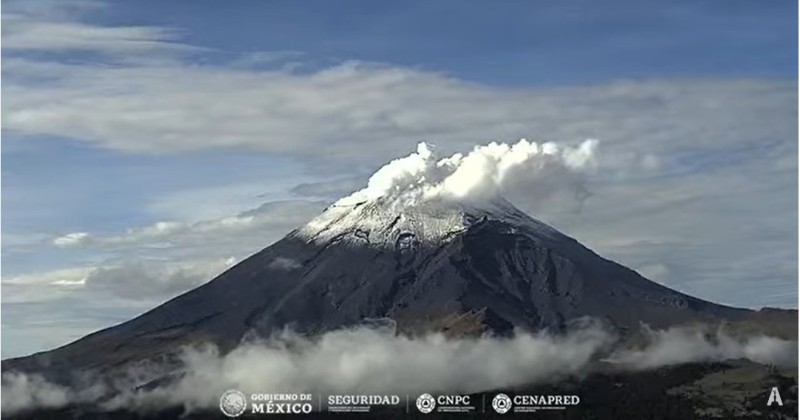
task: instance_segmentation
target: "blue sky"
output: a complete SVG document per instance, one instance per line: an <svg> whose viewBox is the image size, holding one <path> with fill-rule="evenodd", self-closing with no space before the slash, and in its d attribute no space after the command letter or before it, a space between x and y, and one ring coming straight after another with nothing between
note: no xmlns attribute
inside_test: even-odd
<svg viewBox="0 0 800 420"><path fill-rule="evenodd" d="M333 2L239 2L219 9L213 2L118 2L117 16L108 20L117 24L145 24L174 27L186 31L186 42L218 49L222 58L238 53L281 51L302 53L324 63L339 60L365 60L443 71L460 78L497 85L550 85L599 82L611 79L659 76L738 75L792 76L796 71L796 6L795 2L711 1L672 1L549 2L509 1L489 8L484 1L417 1L388 4L365 1Z"/></svg>
<svg viewBox="0 0 800 420"><path fill-rule="evenodd" d="M241 2L69 1L7 1L3 9L3 70L2 219L3 357L43 350L130 317L204 281L300 225L334 199L361 186L369 174L386 161L411 152L418 141L429 140L447 154L495 140L509 142L524 137L574 144L590 137L600 140L600 168L586 181L592 196L576 212L574 203L542 202L522 191L510 200L605 255L669 286L711 300L749 307L797 305L797 36L797 2L708 1L704 2L429 2Z"/></svg>

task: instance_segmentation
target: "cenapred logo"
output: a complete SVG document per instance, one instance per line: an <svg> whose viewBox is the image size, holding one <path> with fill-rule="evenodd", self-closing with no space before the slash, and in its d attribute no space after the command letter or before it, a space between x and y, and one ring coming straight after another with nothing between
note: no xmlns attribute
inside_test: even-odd
<svg viewBox="0 0 800 420"><path fill-rule="evenodd" d="M247 397L241 391L235 390L228 390L223 393L220 399L220 403L219 404L221 412L228 417L237 417L243 414L247 408Z"/></svg>
<svg viewBox="0 0 800 420"><path fill-rule="evenodd" d="M511 409L512 405L512 401L510 397L505 394L501 393L496 395L493 399L492 403L492 407L497 413L501 414L505 414Z"/></svg>
<svg viewBox="0 0 800 420"><path fill-rule="evenodd" d="M419 411L426 414L432 412L435 408L436 402L433 396L426 393L419 396L416 401L416 405Z"/></svg>

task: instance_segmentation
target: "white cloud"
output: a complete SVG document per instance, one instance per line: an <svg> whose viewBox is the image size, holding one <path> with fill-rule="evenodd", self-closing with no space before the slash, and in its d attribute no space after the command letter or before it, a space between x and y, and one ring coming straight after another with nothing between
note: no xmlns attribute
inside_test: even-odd
<svg viewBox="0 0 800 420"><path fill-rule="evenodd" d="M81 266L34 273L30 273L12 276L4 275L2 279L3 294L2 299L3 304L42 302L63 299L71 295L76 289L84 284L86 278L94 268L90 266Z"/></svg>
<svg viewBox="0 0 800 420"><path fill-rule="evenodd" d="M255 244L261 247L239 245L232 248L226 248L226 252L244 253L248 255L278 239L290 230L302 224L322 210L324 203L299 200L267 202L256 208L234 215L194 223L172 222L159 222L139 228L132 228L118 235L94 235L82 232L67 234L53 239L53 244L59 247L100 246L107 250L111 247L129 247L158 248L162 253L164 248L181 246L185 251L194 248L203 248L211 245L242 240L247 244Z"/></svg>
<svg viewBox="0 0 800 420"><path fill-rule="evenodd" d="M76 19L76 16L83 16L106 8L107 3L101 0L39 0L35 1L15 0L8 0L4 6L6 12L4 14L25 16L30 19L49 21L66 21Z"/></svg>
<svg viewBox="0 0 800 420"><path fill-rule="evenodd" d="M792 116L793 84L777 80L744 79L725 81L702 80L622 82L605 85L555 89L522 89L513 92L469 83L439 74L409 69L350 62L312 74L296 74L283 70L256 70L176 64L117 67L85 65L58 65L10 57L6 62L10 73L3 113L7 128L21 134L46 134L70 137L108 148L130 152L160 153L226 147L362 161L387 158L400 153L410 144L424 139L448 150L491 140L505 140L535 135L537 139L579 140L600 137L611 153L636 151L622 148L634 142L651 144L650 155L685 147L717 147L717 137L724 132L728 141L754 144L763 138L788 133L784 121ZM55 83L32 85L19 79L29 75L51 78ZM643 166L653 166L653 159L639 160Z"/></svg>
<svg viewBox="0 0 800 420"><path fill-rule="evenodd" d="M52 241L54 245L61 247L66 247L70 246L77 245L87 242L89 234L85 232L73 232L56 238Z"/></svg>
<svg viewBox="0 0 800 420"><path fill-rule="evenodd" d="M1 283L4 289L3 304L42 302L78 298L86 300L88 308L97 299L121 298L139 302L144 307L162 302L167 299L205 283L229 268L232 257L173 261L148 258L110 260L97 265L31 273L4 277Z"/></svg>
<svg viewBox="0 0 800 420"><path fill-rule="evenodd" d="M542 192L533 193L540 181L551 179L571 179L573 174L585 170L593 161L597 140L586 140L578 148L564 147L552 142L540 144L523 139L514 144L496 143L476 147L466 155L458 153L440 160L426 143L419 143L416 152L406 157L394 160L377 170L370 178L366 187L338 201L336 205L346 205L380 198L412 204L425 200L442 199L470 202L479 202L500 196L505 185L516 184L517 189L523 186L539 200L544 199Z"/></svg>
<svg viewBox="0 0 800 420"><path fill-rule="evenodd" d="M764 364L773 364L781 366L797 366L797 343L761 335L738 337L725 332L721 328L714 332L709 332L707 328L695 327L681 327L664 330L643 329L647 343L642 349L626 348L615 352L607 360L637 369L649 369L667 365L735 359L747 359Z"/></svg>
<svg viewBox="0 0 800 420"><path fill-rule="evenodd" d="M309 182L298 184L291 189L292 193L299 196L325 198L331 200L335 200L348 195L362 188L366 185L367 177L361 176L348 177L330 180L326 180L315 182Z"/></svg>
<svg viewBox="0 0 800 420"><path fill-rule="evenodd" d="M25 409L33 407L42 408L61 407L70 402L70 394L68 389L57 386L47 381L43 377L36 375L10 374L4 373L2 377L3 383L2 408L8 413L13 413Z"/></svg>
<svg viewBox="0 0 800 420"><path fill-rule="evenodd" d="M97 267L88 274L85 280L85 287L93 292L100 291L106 291L113 295L121 298L139 300L151 299L159 302L170 298L201 285L209 281L228 268L227 260L221 259L214 261L204 261L188 262L181 264L166 264L155 261L140 260L132 261L126 261L116 264Z"/></svg>
<svg viewBox="0 0 800 420"><path fill-rule="evenodd" d="M140 228L133 228L129 229L122 235L103 237L97 237L85 232L80 232L70 233L56 238L52 240L53 245L63 248L94 244L103 244L107 245L124 244L132 244L150 241L157 241L185 231L189 229L188 225L176 222L157 222L151 225Z"/></svg>
<svg viewBox="0 0 800 420"><path fill-rule="evenodd" d="M220 219L255 208L267 201L289 200L294 197L285 191L294 186L301 176L289 171L277 171L278 179L258 179L254 182L231 183L220 185L204 185L198 188L190 188L159 194L144 203L147 213L154 218L164 220L175 220L187 223L194 223L214 219ZM249 170L246 175L251 176Z"/></svg>
<svg viewBox="0 0 800 420"><path fill-rule="evenodd" d="M772 79L723 79L621 81L590 86L506 89L460 80L447 74L410 68L351 61L314 71L296 71L291 66L245 67L234 64L200 65L175 50L192 48L179 42L173 29L152 27L104 27L81 22L79 14L54 17L41 12L11 14L12 31L4 37L4 46L14 48L4 62L6 100L3 106L5 128L19 134L48 134L85 141L107 148L130 152L159 153L232 147L271 152L374 163L405 152L409 144L427 140L449 151L494 140L505 140L536 136L535 140L557 139L570 142L600 137L610 155L618 155L616 164L632 161L649 168L664 166L665 152L688 148L709 151L720 147L720 134L730 143L756 146L764 139L792 135L786 119L796 117L795 82ZM41 49L64 51L76 48L113 53L112 62L87 60L77 64L13 54ZM629 144L649 145L639 156ZM149 58L160 52L162 59Z"/></svg>
<svg viewBox="0 0 800 420"><path fill-rule="evenodd" d="M189 411L217 406L222 391L238 388L247 394L299 392L323 393L416 394L421 392L442 393L471 393L560 380L574 375L583 376L592 372L592 362L601 359L608 363L603 369L639 370L699 361L720 361L739 358L746 358L762 363L796 367L797 343L760 336L735 337L719 330L708 335L702 328L680 327L659 331L643 330L649 340L640 346L630 347L617 341L619 337L595 323L587 322L562 335L517 333L514 337L449 338L437 333L413 337L397 335L393 329L356 328L329 332L313 339L286 332L263 341L244 343L227 354L222 354L213 346L186 347L181 355L183 374L174 382L130 392L132 386L150 381L166 373L161 367L151 365L149 369L133 368L128 379L116 379L127 388L106 389L116 394L114 398L98 404L108 409L123 408L142 410L182 405ZM10 411L39 406L62 405L72 401L87 401L91 395L100 395L96 387L69 389L49 384L27 385L37 380L21 376L3 375L3 387L18 399L10 401L3 392L3 409Z"/></svg>
<svg viewBox="0 0 800 420"><path fill-rule="evenodd" d="M80 17L105 8L106 4L100 1L72 0L55 1L51 0L38 0L36 1L10 1L5 4L2 18L3 26L3 47L8 51L64 52L88 52L115 55L119 57L144 53L151 54L163 53L167 55L198 49L176 42L180 35L177 31L168 28L153 26L102 26L78 21Z"/></svg>
<svg viewBox="0 0 800 420"><path fill-rule="evenodd" d="M120 54L151 53L155 50L163 49L168 50L187 50L188 46L166 42L177 37L174 33L163 28L134 26L128 27L101 27L73 22L40 22L30 21L20 16L12 15L5 15L2 20L8 30L4 33L4 48L11 51L17 50L84 51L92 51L113 54Z"/></svg>
<svg viewBox="0 0 800 420"><path fill-rule="evenodd" d="M52 284L60 283L65 284L81 282L92 269L87 267L77 267L75 268L70 268L55 270L40 274L34 275L26 275L4 276L2 280L3 284L35 285Z"/></svg>
<svg viewBox="0 0 800 420"><path fill-rule="evenodd" d="M290 258L282 257L276 257L269 265L269 267L274 268L286 270L291 270L296 269L301 267L300 263Z"/></svg>
<svg viewBox="0 0 800 420"><path fill-rule="evenodd" d="M326 393L364 393L474 392L535 382L548 381L578 373L590 360L593 355L611 342L613 336L599 329L586 328L565 336L519 334L512 340L492 337L449 339L439 333L413 338L395 335L391 332L363 328L330 332L314 340L288 333L268 341L246 344L223 356L213 346L189 351L182 357L187 366L187 375L175 385L122 399L116 403L140 405L182 404L188 407L208 407L225 389L237 388L247 392L303 392ZM212 387L197 387L201 383L214 383Z"/></svg>

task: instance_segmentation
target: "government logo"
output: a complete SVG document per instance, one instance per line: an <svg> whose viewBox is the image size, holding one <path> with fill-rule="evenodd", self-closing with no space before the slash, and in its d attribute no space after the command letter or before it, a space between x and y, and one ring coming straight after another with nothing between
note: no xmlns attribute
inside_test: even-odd
<svg viewBox="0 0 800 420"><path fill-rule="evenodd" d="M237 390L228 390L222 394L219 405L222 413L228 417L237 417L243 414L247 408L247 398L243 393Z"/></svg>

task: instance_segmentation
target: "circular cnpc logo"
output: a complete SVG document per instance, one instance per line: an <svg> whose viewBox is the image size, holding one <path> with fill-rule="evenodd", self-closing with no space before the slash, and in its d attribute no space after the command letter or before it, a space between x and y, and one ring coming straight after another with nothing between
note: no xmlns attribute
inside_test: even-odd
<svg viewBox="0 0 800 420"><path fill-rule="evenodd" d="M416 401L416 405L420 412L427 414L433 411L436 405L434 397L426 393L419 396Z"/></svg>
<svg viewBox="0 0 800 420"><path fill-rule="evenodd" d="M492 406L495 411L500 414L504 414L510 410L512 406L512 400L506 394L500 393L495 396L492 402Z"/></svg>
<svg viewBox="0 0 800 420"><path fill-rule="evenodd" d="M238 417L246 411L247 407L247 398L243 392L236 390L229 390L224 392L220 398L220 402L219 404L221 412L228 417Z"/></svg>

